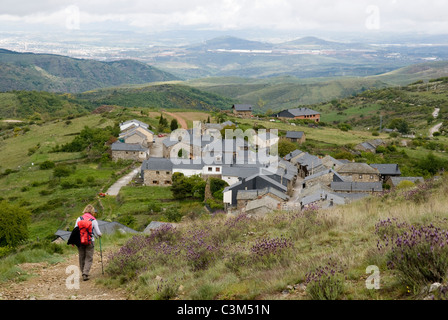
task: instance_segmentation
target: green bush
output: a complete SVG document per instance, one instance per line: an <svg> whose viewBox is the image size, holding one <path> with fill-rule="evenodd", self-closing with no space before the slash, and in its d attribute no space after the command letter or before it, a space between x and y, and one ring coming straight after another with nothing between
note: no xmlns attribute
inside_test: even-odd
<svg viewBox="0 0 448 320"><path fill-rule="evenodd" d="M28 227L29 222L30 224L30 212L27 210L18 206L10 204L6 201L2 201L0 204L0 247L4 247L8 246L15 247L21 242L27 239L29 234Z"/></svg>
<svg viewBox="0 0 448 320"><path fill-rule="evenodd" d="M52 161L46 160L48 161L45 161L39 165L39 168L42 170L52 169L55 168L55 163Z"/></svg>
<svg viewBox="0 0 448 320"><path fill-rule="evenodd" d="M404 180L400 182L396 187L398 189L406 189L410 188L415 187L415 185L412 181Z"/></svg>

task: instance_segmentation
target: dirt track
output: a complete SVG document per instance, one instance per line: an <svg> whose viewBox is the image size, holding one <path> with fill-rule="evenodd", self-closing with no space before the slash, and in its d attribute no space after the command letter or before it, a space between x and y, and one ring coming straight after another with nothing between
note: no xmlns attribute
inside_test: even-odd
<svg viewBox="0 0 448 320"><path fill-rule="evenodd" d="M188 129L188 127L186 121L181 117L177 114L164 111L164 113L169 115L176 119L181 127L184 129Z"/></svg>
<svg viewBox="0 0 448 320"><path fill-rule="evenodd" d="M123 291L109 289L99 284L94 281L103 277L102 272L100 253L96 250L91 271L91 279L88 281L79 280L79 288L75 288L76 282L72 280L74 273L66 269L71 266L78 266L78 255L74 254L68 257L65 261L52 265L45 262L41 263L27 263L19 265L20 269L32 276L25 281L9 281L5 283L0 283L0 300L126 300L128 295ZM103 258L108 255L103 250Z"/></svg>

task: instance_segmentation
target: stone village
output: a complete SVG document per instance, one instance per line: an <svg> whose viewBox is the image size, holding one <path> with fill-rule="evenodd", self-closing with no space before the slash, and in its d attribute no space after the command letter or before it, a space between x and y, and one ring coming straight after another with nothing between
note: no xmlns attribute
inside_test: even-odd
<svg viewBox="0 0 448 320"><path fill-rule="evenodd" d="M393 189L402 181L423 182L423 177L402 177L398 164L374 164L358 163L343 159L335 159L328 155L319 157L297 149L282 158L275 155L277 145L280 139L275 130L254 132L244 137L221 138L220 132L227 126L238 127L233 122L227 121L219 124L213 123L203 123L192 129L180 130L180 134L163 137L156 136L145 123L134 119L120 124L121 133L117 141L111 145L112 160L124 159L141 162L140 181L147 186L171 186L173 173L179 172L187 176L199 175L206 181L209 177L220 178L229 184L223 191L223 200L226 213L236 214L244 212L248 214L263 215L275 210L303 210L310 207L317 208L327 208L332 206L346 204L370 195L383 192L383 186L387 185ZM272 117L308 118L318 122L321 115L314 111L306 108L298 108L280 112ZM240 114L240 117L250 117L251 105L236 105L232 107L234 114ZM306 140L302 131L287 131L285 138L302 143ZM360 148L375 148L383 142L378 139L359 144ZM265 158L270 161L260 161L260 158ZM270 155L268 157L261 157L260 154Z"/></svg>

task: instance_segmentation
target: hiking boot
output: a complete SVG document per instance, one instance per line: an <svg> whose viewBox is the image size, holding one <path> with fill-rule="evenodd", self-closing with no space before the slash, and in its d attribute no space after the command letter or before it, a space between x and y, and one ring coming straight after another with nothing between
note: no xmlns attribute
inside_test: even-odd
<svg viewBox="0 0 448 320"><path fill-rule="evenodd" d="M85 281L89 280L89 276L85 274L83 274L82 277L83 277L83 281Z"/></svg>

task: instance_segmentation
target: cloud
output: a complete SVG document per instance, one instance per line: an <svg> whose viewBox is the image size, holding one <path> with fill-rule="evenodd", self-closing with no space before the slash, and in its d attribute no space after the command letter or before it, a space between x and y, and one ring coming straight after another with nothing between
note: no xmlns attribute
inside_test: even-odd
<svg viewBox="0 0 448 320"><path fill-rule="evenodd" d="M0 16L0 27L5 23L22 23L28 25L48 25L63 28L79 18L79 28L91 28L96 24L119 22L121 26L126 25L131 28L156 31L161 30L192 29L198 28L216 30L260 29L289 30L353 31L357 32L368 31L370 26L383 31L443 32L447 30L448 24L445 17L448 12L448 2L443 0L416 0L412 1L396 0L317 0L313 1L303 0L175 0L136 0L132 1L120 0L44 0L31 2L23 0L2 0L2 12Z"/></svg>

